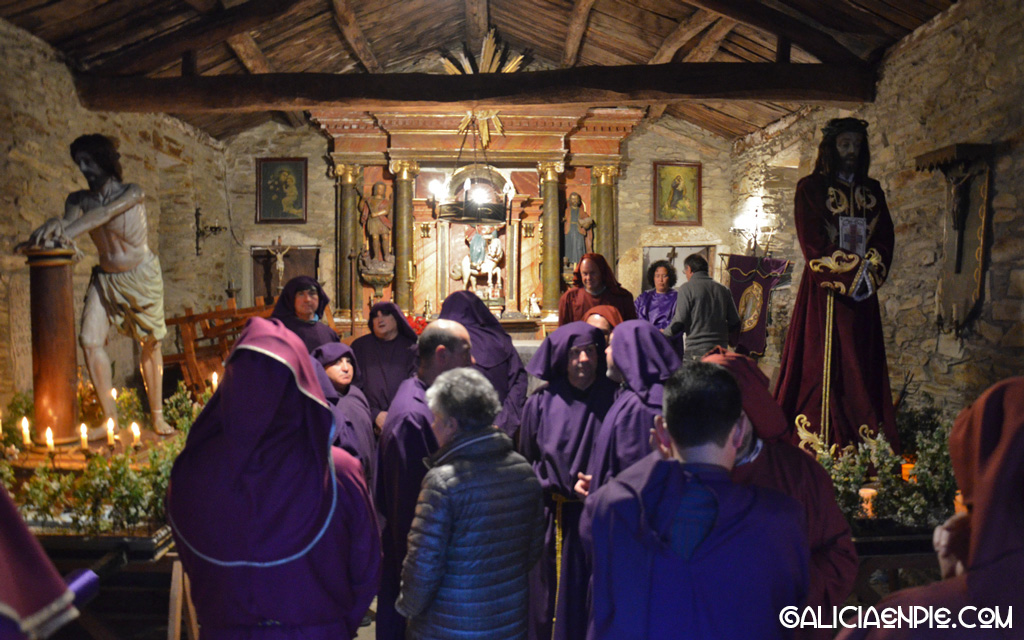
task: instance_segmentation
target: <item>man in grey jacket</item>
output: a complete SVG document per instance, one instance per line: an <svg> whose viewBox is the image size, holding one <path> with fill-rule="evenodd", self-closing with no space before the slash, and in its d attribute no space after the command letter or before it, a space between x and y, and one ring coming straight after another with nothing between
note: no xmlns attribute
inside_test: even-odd
<svg viewBox="0 0 1024 640"><path fill-rule="evenodd" d="M529 463L513 449L513 441L492 425L501 405L489 380L472 368L457 368L440 375L426 392L427 403L434 415L433 430L440 448L426 460L430 468L424 479L408 540L408 550L403 564L401 592L394 608L407 619L407 639L504 640L527 638L528 573L542 554L544 527L541 487Z"/></svg>
<svg viewBox="0 0 1024 640"><path fill-rule="evenodd" d="M728 347L731 343L730 334L738 333L741 323L732 295L728 288L714 281L708 274L708 264L705 258L698 254L692 254L684 260L684 271L687 281L680 288L673 319L663 332L669 339L681 333L685 335L684 360L697 360L715 346Z"/></svg>

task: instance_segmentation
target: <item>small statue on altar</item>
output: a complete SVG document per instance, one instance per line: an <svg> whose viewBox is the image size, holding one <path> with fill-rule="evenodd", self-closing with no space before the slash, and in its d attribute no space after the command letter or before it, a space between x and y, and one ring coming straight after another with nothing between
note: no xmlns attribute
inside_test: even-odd
<svg viewBox="0 0 1024 640"><path fill-rule="evenodd" d="M360 221L363 226L368 245L365 253L374 261L386 262L392 259L391 247L392 213L392 199L386 196L387 186L382 182L376 182L372 188L370 198L363 198L361 205L362 211Z"/></svg>
<svg viewBox="0 0 1024 640"><path fill-rule="evenodd" d="M593 252L593 234L594 220L587 212L579 193L573 192L569 196L567 209L564 218L564 255L569 267L577 264L585 253Z"/></svg>
<svg viewBox="0 0 1024 640"><path fill-rule="evenodd" d="M32 233L28 241L19 245L17 249L30 248L74 247L74 237L88 232L98 250L99 264L93 268L86 296L79 339L89 373L105 415L117 422L116 404L111 394L113 386L110 359L104 348L111 325L123 334L135 339L141 346L140 366L149 402L154 430L161 434L171 434L175 430L164 421L162 409L162 357L160 342L167 332L164 318L162 273L158 257L149 248L144 192L137 184L122 182L122 170L114 141L102 135L91 134L78 137L70 146L71 157L87 180L90 189L72 192L66 199L64 217L50 219ZM106 429L98 427L89 439L103 438Z"/></svg>
<svg viewBox="0 0 1024 640"><path fill-rule="evenodd" d="M452 275L453 279L464 281L466 290L475 290L477 277L487 276L487 299L501 298L502 276L501 267L505 256L504 247L499 235L500 227L483 226L479 228L471 225L466 228L465 241L469 249L468 255L463 258L461 269L454 267Z"/></svg>

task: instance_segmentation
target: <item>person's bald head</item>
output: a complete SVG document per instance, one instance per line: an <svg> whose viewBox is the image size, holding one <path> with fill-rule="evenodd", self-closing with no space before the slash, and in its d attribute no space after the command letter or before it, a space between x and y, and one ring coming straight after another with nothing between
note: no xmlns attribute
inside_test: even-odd
<svg viewBox="0 0 1024 640"><path fill-rule="evenodd" d="M418 338L419 368L419 378L428 385L442 373L455 368L469 366L475 362L471 353L472 345L470 335L463 325L456 321L441 319L431 322Z"/></svg>

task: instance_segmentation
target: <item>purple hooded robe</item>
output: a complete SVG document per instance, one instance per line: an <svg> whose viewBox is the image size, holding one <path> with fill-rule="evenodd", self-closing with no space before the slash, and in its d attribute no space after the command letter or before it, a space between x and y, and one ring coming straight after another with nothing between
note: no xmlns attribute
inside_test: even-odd
<svg viewBox="0 0 1024 640"><path fill-rule="evenodd" d="M402 565L407 551L407 541L423 479L428 469L423 460L438 449L438 444L431 427L434 417L426 402L425 394L427 387L419 377L415 376L405 380L400 386L390 407L379 439L376 502L383 522L382 541L384 564L377 604L376 633L377 640L403 640L405 636L405 618L395 610L395 603L400 591Z"/></svg>
<svg viewBox="0 0 1024 640"><path fill-rule="evenodd" d="M372 333L360 337L353 341L351 346L355 356L362 365L358 370L354 384L362 390L369 404L371 419L375 420L379 412L387 412L401 383L415 374L417 365L416 345L418 337L397 305L391 302L378 302L371 307L368 324ZM398 336L390 341L379 340L372 332L372 319L381 311L395 318L398 330Z"/></svg>
<svg viewBox="0 0 1024 640"><path fill-rule="evenodd" d="M377 460L377 444L367 400L360 389L350 384L344 395L336 389L333 383L327 375L325 368L335 363L343 357L349 358L352 364L354 376L358 374L358 364L350 347L343 343L329 343L315 349L311 355L316 363L315 367L320 384L326 398L334 410L336 435L334 444L349 452L359 460L362 465L367 485L372 494L375 490L375 475Z"/></svg>
<svg viewBox="0 0 1024 640"><path fill-rule="evenodd" d="M733 484L725 467L663 460L656 451L630 467L587 498L579 532L592 566L592 613L587 639L644 640L659 638L684 638L691 640L788 638L791 631L783 628L778 615L784 606L802 606L808 587L808 550L800 506L793 499L768 489Z"/></svg>
<svg viewBox="0 0 1024 640"><path fill-rule="evenodd" d="M440 310L439 318L456 321L462 324L470 335L472 344L472 354L475 360L474 366L491 382L502 404L502 409L495 419L494 425L513 438L520 425L522 408L526 400L528 377L511 339L498 320L475 294L468 291L456 291L446 298Z"/></svg>
<svg viewBox="0 0 1024 640"><path fill-rule="evenodd" d="M650 453L650 431L654 425L654 417L662 413L663 382L680 366L680 359L667 338L652 324L644 320L630 320L617 326L612 335L611 346L613 363L623 376L623 388L610 409L596 435L587 470L592 477L590 491L594 491L620 472Z"/></svg>
<svg viewBox="0 0 1024 640"><path fill-rule="evenodd" d="M329 327L320 321L329 302L329 298L324 290L314 278L307 276L297 276L287 282L278 297L271 317L280 320L284 326L300 337L308 352L323 344L339 341L338 335ZM319 303L312 321L304 321L296 316L294 308L294 300L297 292L314 287L317 291Z"/></svg>
<svg viewBox="0 0 1024 640"><path fill-rule="evenodd" d="M678 290L672 289L665 293L658 293L654 288L642 292L635 300L635 306L638 318L646 320L650 322L659 329L664 329L670 324L675 314L675 307L678 295ZM681 357L684 351L684 341L683 334L681 333L670 338L670 342Z"/></svg>
<svg viewBox="0 0 1024 640"><path fill-rule="evenodd" d="M594 434L614 400L616 385L606 378L604 371L604 336L602 330L582 322L573 322L560 327L543 341L527 368L529 373L547 382L528 399L524 408L518 449L532 465L544 491L546 531L544 556L530 574L529 639L534 640L585 638L588 612L587 598L589 571L578 535L578 522L584 506L574 492L577 472L585 470ZM571 348L592 345L597 347L599 364L596 379L587 390L578 390L568 382L567 373Z"/></svg>
<svg viewBox="0 0 1024 640"><path fill-rule="evenodd" d="M166 508L183 564L190 577L197 614L205 639L263 638L352 638L375 593L380 577L380 541L372 504L358 462L344 450L333 448L332 415L320 389L309 357L301 341L278 321L255 318L248 323L226 364L224 379L190 431L186 446L173 465Z"/></svg>

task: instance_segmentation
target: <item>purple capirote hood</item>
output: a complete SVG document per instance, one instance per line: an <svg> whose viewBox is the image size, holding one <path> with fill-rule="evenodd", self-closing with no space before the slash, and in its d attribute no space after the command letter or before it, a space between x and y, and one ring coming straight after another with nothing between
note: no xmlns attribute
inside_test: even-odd
<svg viewBox="0 0 1024 640"><path fill-rule="evenodd" d="M549 381L567 377L570 352L574 346L597 345L599 362L603 363L605 346L604 333L599 329L580 320L563 325L546 337L526 367L530 374L542 380ZM602 375L605 368L603 364L598 368Z"/></svg>
<svg viewBox="0 0 1024 640"><path fill-rule="evenodd" d="M204 560L218 565L263 567L274 566L302 556L312 548L325 531L337 500L330 449L333 432L332 412L319 385L311 359L301 340L276 319L253 318L244 329L226 364L224 379L190 431L186 445L173 466L167 500L168 516L179 543Z"/></svg>
<svg viewBox="0 0 1024 640"><path fill-rule="evenodd" d="M669 341L654 325L645 320L629 320L616 327L612 335L611 342L613 361L622 374L628 388L642 398L646 403L660 405L662 385L681 364L679 357Z"/></svg>

